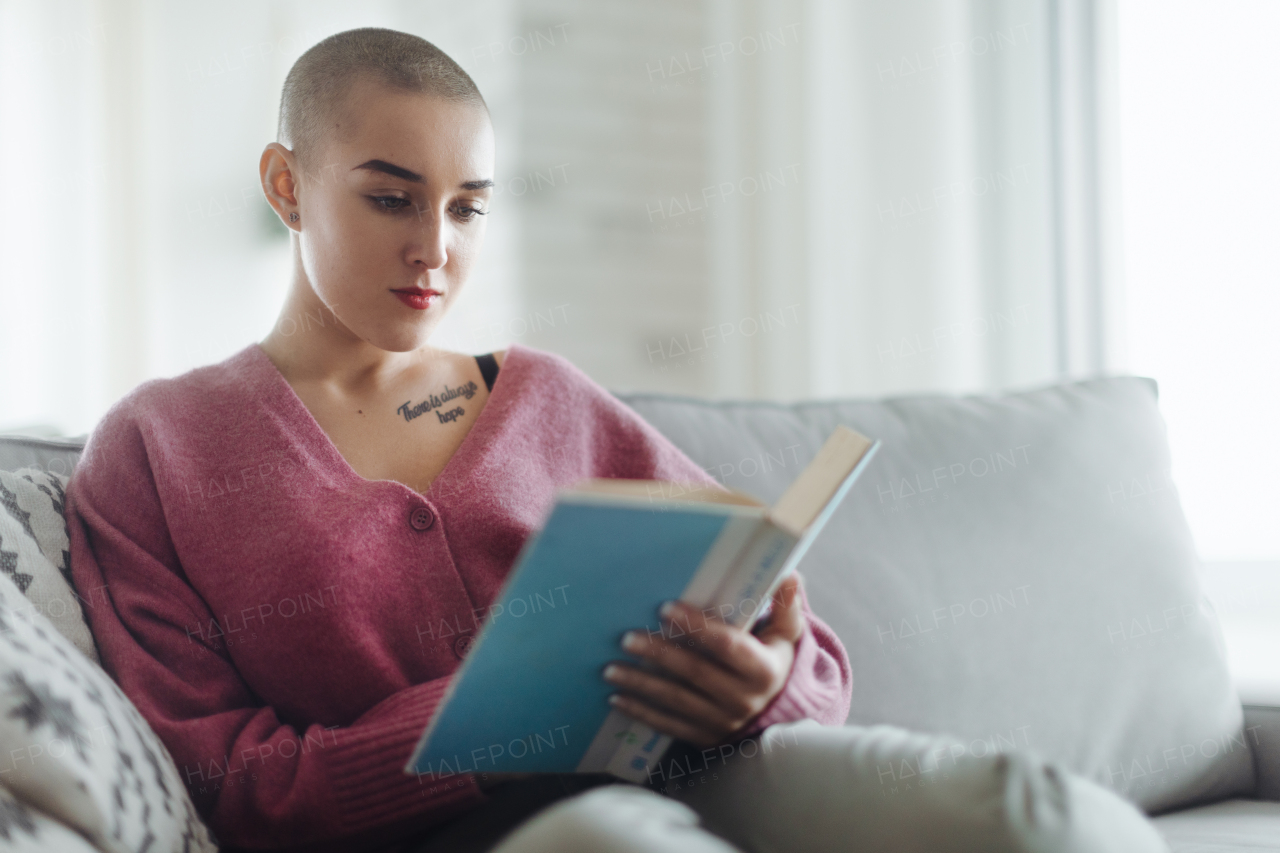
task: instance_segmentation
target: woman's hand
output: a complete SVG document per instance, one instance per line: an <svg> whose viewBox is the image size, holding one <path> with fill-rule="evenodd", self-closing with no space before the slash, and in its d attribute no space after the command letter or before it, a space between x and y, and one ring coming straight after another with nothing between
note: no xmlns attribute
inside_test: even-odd
<svg viewBox="0 0 1280 853"><path fill-rule="evenodd" d="M774 594L770 620L757 634L727 625L717 616L675 601L664 609L661 635L632 631L623 637L623 649L657 666L658 670L645 670L624 662L614 662L605 668L604 678L624 691L609 698L620 711L658 731L702 747L718 744L742 729L764 710L785 685L795 658L795 645L803 634L805 623L799 592L799 578L793 575L782 582Z"/></svg>

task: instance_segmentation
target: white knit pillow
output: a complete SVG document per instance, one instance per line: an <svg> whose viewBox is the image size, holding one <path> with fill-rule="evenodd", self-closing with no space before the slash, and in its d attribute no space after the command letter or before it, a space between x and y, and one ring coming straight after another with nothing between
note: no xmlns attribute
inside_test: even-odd
<svg viewBox="0 0 1280 853"><path fill-rule="evenodd" d="M168 751L144 719L105 671L84 655L28 602L7 572L0 572L0 782L22 801L79 832L103 853L217 853L216 839L200 819ZM42 849L74 849L51 846Z"/></svg>
<svg viewBox="0 0 1280 853"><path fill-rule="evenodd" d="M0 849L8 853L48 853L53 850L59 853L97 853L92 844L76 832L40 811L29 806L0 786Z"/></svg>
<svg viewBox="0 0 1280 853"><path fill-rule="evenodd" d="M74 588L69 563L69 542L65 514L65 495L66 477L36 468L27 468L16 471L0 471L0 573L13 582L30 603L26 606L42 614L83 654L97 663L100 659L77 593ZM103 591L91 591L81 597L91 604ZM12 608L23 606L23 601L13 601Z"/></svg>

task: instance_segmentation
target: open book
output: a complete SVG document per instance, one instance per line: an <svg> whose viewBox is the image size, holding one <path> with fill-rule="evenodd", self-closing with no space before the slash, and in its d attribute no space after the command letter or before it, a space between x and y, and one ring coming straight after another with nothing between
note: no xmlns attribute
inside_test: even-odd
<svg viewBox="0 0 1280 853"><path fill-rule="evenodd" d="M630 781L645 781L671 740L612 708L606 697L618 688L602 679L605 664L628 657L618 643L626 630L662 631L656 608L674 598L716 613L730 626L752 625L764 615L774 589L799 560L880 445L840 425L772 509L742 492L659 481L593 479L561 492L541 531L527 541L503 589L404 771L436 779L461 773L506 772L608 772Z"/></svg>

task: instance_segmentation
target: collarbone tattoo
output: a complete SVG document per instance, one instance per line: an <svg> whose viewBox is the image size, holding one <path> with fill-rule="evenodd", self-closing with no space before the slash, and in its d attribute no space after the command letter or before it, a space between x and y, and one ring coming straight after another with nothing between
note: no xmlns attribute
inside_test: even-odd
<svg viewBox="0 0 1280 853"><path fill-rule="evenodd" d="M408 399L395 410L408 422L434 410L440 423L449 423L455 421L466 413L462 406L456 406L449 410L443 410L444 405L459 398L471 400L478 391L478 385L473 379L464 384L451 388L446 384L443 391L438 394L430 394L422 401L414 405Z"/></svg>

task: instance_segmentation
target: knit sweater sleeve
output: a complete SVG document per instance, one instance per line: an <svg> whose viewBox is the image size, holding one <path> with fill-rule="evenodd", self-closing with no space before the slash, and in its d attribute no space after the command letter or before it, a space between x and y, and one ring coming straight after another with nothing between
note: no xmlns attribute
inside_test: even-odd
<svg viewBox="0 0 1280 853"><path fill-rule="evenodd" d="M401 770L441 699L449 679L422 682L388 697L348 725L296 727L256 696L239 673L227 649L209 638L216 618L186 578L177 556L154 478L165 445L163 431L134 420L119 403L92 433L68 488L67 507L72 572L78 589L104 589L86 609L104 666L159 736L174 760L197 808L223 845L270 849L299 845L318 850L331 841L336 849L358 849L341 843L342 837L360 834L362 841L382 837L373 828L393 834L398 824L421 826L487 799L469 775L432 785Z"/></svg>
<svg viewBox="0 0 1280 853"><path fill-rule="evenodd" d="M852 692L852 671L847 651L838 637L811 609L802 588L801 599L807 626L796 646L796 655L787 681L782 690L760 714L737 737L753 735L772 724L810 718L827 725L843 725L850 709ZM604 426L597 434L611 445L599 456L612 462L600 476L663 480L694 484L703 488L724 489L720 483L635 412L602 389L594 401L595 421Z"/></svg>

